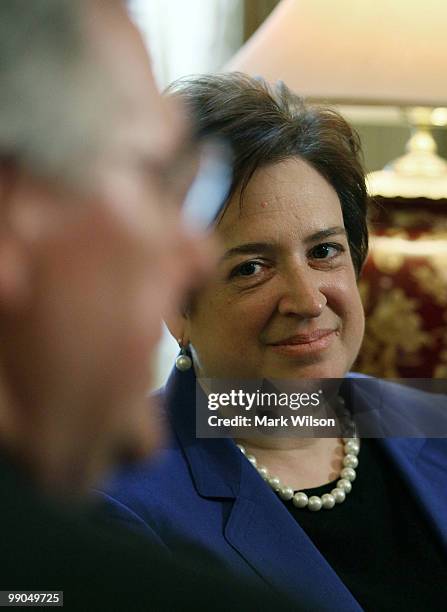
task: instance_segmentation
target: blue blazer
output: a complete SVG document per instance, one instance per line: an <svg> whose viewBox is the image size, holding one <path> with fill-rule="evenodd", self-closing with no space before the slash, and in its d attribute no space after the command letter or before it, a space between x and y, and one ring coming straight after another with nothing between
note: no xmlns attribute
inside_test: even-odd
<svg viewBox="0 0 447 612"><path fill-rule="evenodd" d="M156 461L147 462L118 473L102 493L110 516L140 531L173 554L183 550L185 542L201 549L239 575L266 583L319 610L360 611L361 607L332 568L274 493L241 454L231 439L195 439L195 378L192 370L188 372L173 372L162 395L172 424L173 436L169 446ZM378 441L409 486L415 504L419 504L447 552L447 438L382 438ZM436 396L372 378L381 386L382 399L392 408L391 419L405 419L404 413L411 407L421 411L437 402ZM375 399L366 392L355 400L360 410L368 408ZM379 425L382 435L387 435L383 421ZM441 435L447 435L445 427Z"/></svg>

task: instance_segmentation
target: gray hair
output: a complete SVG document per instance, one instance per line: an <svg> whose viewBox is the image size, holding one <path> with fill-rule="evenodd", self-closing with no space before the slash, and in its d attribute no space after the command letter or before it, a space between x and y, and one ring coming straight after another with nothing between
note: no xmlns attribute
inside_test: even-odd
<svg viewBox="0 0 447 612"><path fill-rule="evenodd" d="M100 147L111 121L104 116L104 101L108 98L107 81L88 52L81 14L86 1L78 0L0 0L0 156L13 159L40 175L61 178L70 182L85 181L88 170Z"/></svg>

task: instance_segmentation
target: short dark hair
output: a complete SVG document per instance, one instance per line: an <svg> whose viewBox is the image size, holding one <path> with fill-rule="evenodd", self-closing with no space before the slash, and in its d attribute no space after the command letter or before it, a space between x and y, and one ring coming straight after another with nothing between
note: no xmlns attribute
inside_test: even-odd
<svg viewBox="0 0 447 612"><path fill-rule="evenodd" d="M368 198L361 158L360 138L339 113L329 108L307 104L282 83L271 86L262 78L253 78L241 73L236 72L214 75L201 75L179 79L170 86L166 93L180 96L185 101L197 130L198 137L222 137L232 146L234 157L234 177L227 202L239 188L241 197L256 169L294 157L299 157L306 161L330 183L337 193L340 201L354 267L359 275L367 254L368 246L368 235L366 218Z"/></svg>

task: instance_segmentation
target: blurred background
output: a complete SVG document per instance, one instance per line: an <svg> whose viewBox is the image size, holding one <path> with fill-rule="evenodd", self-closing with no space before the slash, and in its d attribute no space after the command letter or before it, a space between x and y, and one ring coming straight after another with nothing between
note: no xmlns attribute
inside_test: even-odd
<svg viewBox="0 0 447 612"><path fill-rule="evenodd" d="M409 0L201 0L133 0L130 5L133 18L141 30L151 54L155 74L161 90L179 77L192 74L235 69L265 77L271 81L282 80L297 93L312 101L325 103L335 107L355 126L361 138L371 194L374 198L370 216L371 250L360 285L367 317L365 342L354 370L384 377L447 378L447 162L447 79L447 4L442 0L426 0L422 3ZM166 332L159 350L157 386L164 382L174 362L178 347Z"/></svg>

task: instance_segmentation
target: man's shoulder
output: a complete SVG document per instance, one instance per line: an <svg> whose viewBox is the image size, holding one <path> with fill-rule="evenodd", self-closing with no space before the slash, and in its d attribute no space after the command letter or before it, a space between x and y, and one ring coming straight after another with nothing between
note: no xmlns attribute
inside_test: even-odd
<svg viewBox="0 0 447 612"><path fill-rule="evenodd" d="M145 489L149 486L163 485L162 481L169 474L171 480L175 479L178 470L184 470L186 462L182 446L180 442L169 410L166 387L161 387L150 394L149 398L150 402L156 402L157 408L161 410L164 418L165 436L163 443L150 457L115 469L101 488L111 491L125 488L130 485L134 487Z"/></svg>
<svg viewBox="0 0 447 612"><path fill-rule="evenodd" d="M216 596L224 601L228 583L220 576L205 572L201 575L163 555L157 547L131 533L91 524L85 519L61 512L44 509L40 503L29 505L23 515L18 514L15 521L11 521L11 515L0 507L0 519L4 524L2 539L2 556L5 562L0 575L0 588L10 590L63 591L64 609L75 610L107 609L112 610L158 610L181 609L185 606L200 609L212 607L219 610L225 609ZM231 586L235 594L231 601L234 606L238 601L248 609L257 609L263 598L235 583Z"/></svg>
<svg viewBox="0 0 447 612"><path fill-rule="evenodd" d="M155 453L151 458L117 469L96 489L102 504L109 508L113 507L120 516L124 513L131 520L136 520L140 517L145 516L152 510L160 506L169 505L174 498L179 504L182 497L187 497L192 486L190 470L184 453L174 433L170 431L166 444ZM132 517L128 516L129 511L136 514Z"/></svg>
<svg viewBox="0 0 447 612"><path fill-rule="evenodd" d="M159 552L147 545L143 546L134 535L104 526L98 526L90 520L88 511L81 507L71 507L42 496L29 487L19 478L15 480L8 475L8 495L2 499L0 506L0 519L2 526L2 557L5 562L0 573L1 589L39 590L46 589L67 591L68 603L77 591L86 591L90 588L105 587L112 578L130 585L134 579L134 574L129 568L152 563L159 565Z"/></svg>

